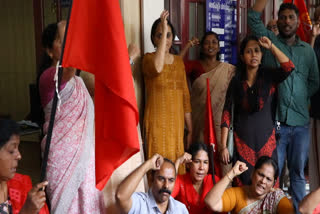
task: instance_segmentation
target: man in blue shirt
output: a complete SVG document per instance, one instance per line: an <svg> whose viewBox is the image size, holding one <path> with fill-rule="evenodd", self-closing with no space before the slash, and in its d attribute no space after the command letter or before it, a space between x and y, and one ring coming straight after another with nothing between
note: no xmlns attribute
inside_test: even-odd
<svg viewBox="0 0 320 214"><path fill-rule="evenodd" d="M152 158L146 161L130 174L119 186L116 193L116 198L117 204L123 213L136 214L144 213L153 214L158 214L162 213L171 214L187 214L188 212L184 204L175 200L170 196L175 184L176 174L175 166L173 162L157 154L155 154ZM134 193L135 190L140 181L149 170L152 170L151 174L152 182L150 190L146 193L138 192L140 193Z"/></svg>
<svg viewBox="0 0 320 214"><path fill-rule="evenodd" d="M275 37L274 33L266 29L261 20L261 14L266 4L267 0L257 0L254 5L252 10L248 11L248 24L252 32L258 37L265 36L269 37L272 42L291 59L295 66L295 70L291 74L286 80L279 84L278 91L277 120L281 122L280 137L279 145L277 147L279 170L282 170L286 156L287 156L290 179L290 191L296 211L298 213L298 204L306 194L305 189L305 181L304 170L308 157L310 140L309 127L309 112L308 110L311 96L316 92L319 87L319 77L317 60L314 52L310 45L300 40L296 33L298 27L300 23L298 10L294 4L286 3L281 5L278 14L278 19L277 23L279 31L279 35ZM276 67L280 66L268 50L264 54L263 65L271 67Z"/></svg>

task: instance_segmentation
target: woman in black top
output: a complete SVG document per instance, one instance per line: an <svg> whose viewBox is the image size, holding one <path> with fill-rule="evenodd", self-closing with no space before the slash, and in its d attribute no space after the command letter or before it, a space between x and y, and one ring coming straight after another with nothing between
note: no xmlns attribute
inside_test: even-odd
<svg viewBox="0 0 320 214"><path fill-rule="evenodd" d="M236 184L240 186L249 184L252 171L257 159L262 156L268 156L277 159L275 132L274 123L275 125L276 95L277 84L286 79L287 77L294 68L293 64L286 55L281 52L267 37L258 38L254 36L248 36L242 42L240 48L240 58L235 77L231 81L227 92L225 104L221 122L222 123L221 140L223 146L220 150L221 159L226 165L230 160L228 151L226 148L228 129L230 125L232 102L234 102L234 136L235 156L234 161L239 160L246 163L249 169L236 180ZM280 63L281 67L277 69L264 68L260 66L262 57L262 47L270 50L275 56Z"/></svg>

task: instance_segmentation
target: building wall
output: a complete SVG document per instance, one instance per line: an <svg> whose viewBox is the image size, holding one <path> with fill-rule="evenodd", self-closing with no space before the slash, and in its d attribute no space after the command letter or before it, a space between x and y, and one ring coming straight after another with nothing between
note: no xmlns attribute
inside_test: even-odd
<svg viewBox="0 0 320 214"><path fill-rule="evenodd" d="M143 26L144 49L144 53L151 52L155 51L154 50L154 48L151 42L150 37L151 28L154 21L159 18L161 13L164 9L164 0L143 0Z"/></svg>
<svg viewBox="0 0 320 214"><path fill-rule="evenodd" d="M121 11L123 19L124 26L127 45L128 47L130 43L136 44L142 50L142 36L141 38L142 29L140 16L141 10L141 0L120 0ZM142 73L141 68L141 56L136 59L135 63L132 67L132 72L134 83L136 97L140 115L141 119L143 116L143 108L144 90L143 85L144 85ZM143 55L143 53L140 54Z"/></svg>
<svg viewBox="0 0 320 214"><path fill-rule="evenodd" d="M34 34L33 13L33 7L32 0L0 0L0 29L1 27L0 41L0 116L9 116L16 120L22 120L29 112L29 84L35 81L36 75L35 52Z"/></svg>

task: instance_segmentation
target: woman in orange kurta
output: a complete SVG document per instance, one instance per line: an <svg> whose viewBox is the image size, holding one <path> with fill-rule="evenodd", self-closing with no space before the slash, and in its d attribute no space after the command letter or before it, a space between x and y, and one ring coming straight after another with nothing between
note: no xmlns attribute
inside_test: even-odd
<svg viewBox="0 0 320 214"><path fill-rule="evenodd" d="M184 146L183 139L185 122L188 130L187 141L188 146L191 142L192 135L191 114L190 97L187 85L183 61L180 57L169 53L174 36L174 28L167 19L169 12L163 11L160 18L153 23L151 34L151 38L152 42L156 48L156 52L152 53L148 53L144 56L143 63L143 71L146 88L146 105L144 119L144 136L147 143L147 150L148 158L152 157L153 154L157 153L173 161L184 153Z"/></svg>

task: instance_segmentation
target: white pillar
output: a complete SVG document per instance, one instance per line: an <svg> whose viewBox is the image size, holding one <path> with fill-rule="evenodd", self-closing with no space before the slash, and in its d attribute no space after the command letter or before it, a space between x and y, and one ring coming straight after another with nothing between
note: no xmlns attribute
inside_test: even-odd
<svg viewBox="0 0 320 214"><path fill-rule="evenodd" d="M158 18L159 18L161 13L164 9L164 0L143 0L143 22L144 48L144 53L151 52L155 50L151 42L150 36L151 32L151 28L154 21Z"/></svg>

